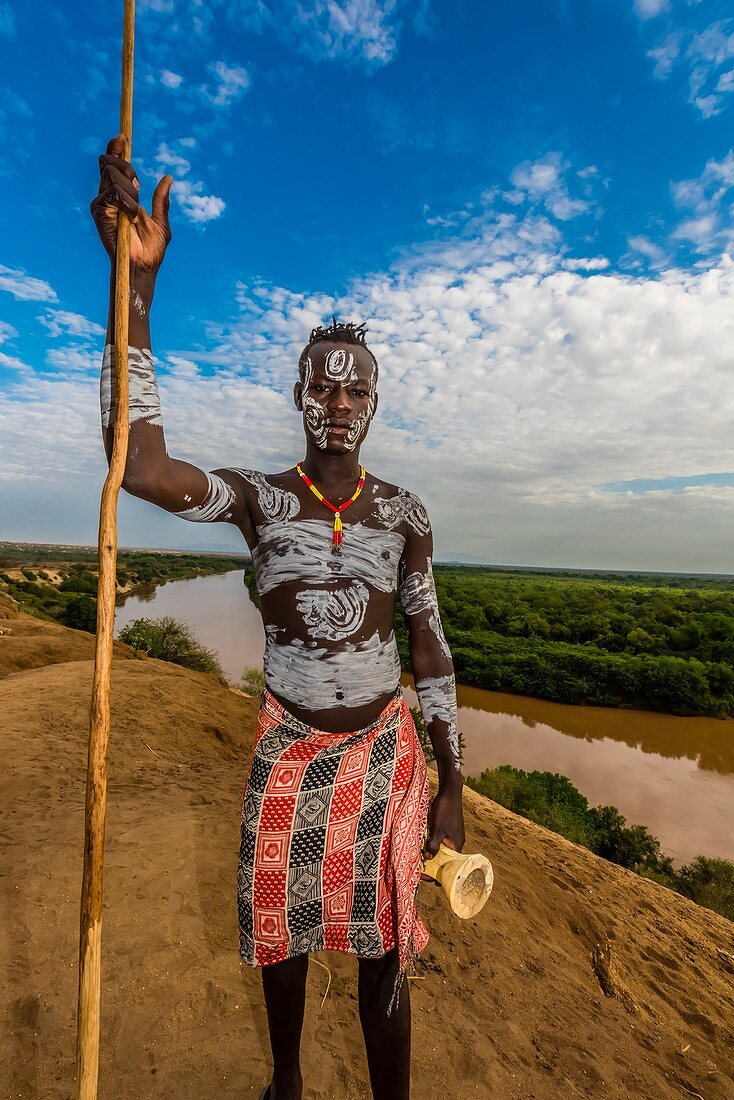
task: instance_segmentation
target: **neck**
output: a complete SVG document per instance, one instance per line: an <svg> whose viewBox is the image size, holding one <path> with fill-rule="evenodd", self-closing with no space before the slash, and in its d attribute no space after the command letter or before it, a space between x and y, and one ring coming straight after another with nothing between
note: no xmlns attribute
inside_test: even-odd
<svg viewBox="0 0 734 1100"><path fill-rule="evenodd" d="M302 468L312 481L317 482L321 485L341 485L345 482L357 481L359 477L359 447L354 451L335 455L326 453L307 442L306 455L301 464Z"/></svg>

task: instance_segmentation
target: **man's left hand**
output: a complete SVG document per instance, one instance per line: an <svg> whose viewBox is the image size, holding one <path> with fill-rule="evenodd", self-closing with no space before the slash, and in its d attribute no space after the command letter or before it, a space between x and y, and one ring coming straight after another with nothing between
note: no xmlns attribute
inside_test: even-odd
<svg viewBox="0 0 734 1100"><path fill-rule="evenodd" d="M427 861L438 852L441 842L461 853L465 840L462 800L462 786L455 788L440 790L431 803L428 820L429 834L424 849L424 856ZM428 881L435 881L429 876L422 873L421 877Z"/></svg>

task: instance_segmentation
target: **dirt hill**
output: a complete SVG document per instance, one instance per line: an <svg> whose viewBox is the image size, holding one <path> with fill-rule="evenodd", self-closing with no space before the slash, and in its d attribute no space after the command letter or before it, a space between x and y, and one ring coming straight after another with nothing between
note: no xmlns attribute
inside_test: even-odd
<svg viewBox="0 0 734 1100"><path fill-rule="evenodd" d="M439 888L422 882L418 901L432 936L411 986L413 1013L413 1092L416 1100L474 1097L502 1100L547 1100L570 1097L726 1100L734 1095L734 930L728 921L659 886L616 867L466 789L467 851L482 850L492 859L496 877L493 895L478 919L464 923L451 915ZM269 1077L270 1057L259 972L239 962L235 886L240 801L257 706L211 677L135 656L118 645L114 667L103 938L103 1021L100 1096L117 1100L255 1098ZM88 713L92 668L92 637L17 614L6 606L0 610L3 847L0 1018L2 1096L67 1098L73 1095L79 901ZM370 1096L356 1002L356 959L324 952L311 958L303 1065L308 1100L361 1100Z"/></svg>

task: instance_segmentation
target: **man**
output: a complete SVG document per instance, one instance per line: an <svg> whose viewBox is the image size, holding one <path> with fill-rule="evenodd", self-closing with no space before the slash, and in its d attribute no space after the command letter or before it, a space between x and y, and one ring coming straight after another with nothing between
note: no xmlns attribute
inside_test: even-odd
<svg viewBox="0 0 734 1100"><path fill-rule="evenodd" d="M377 407L377 362L365 343L363 326L337 324L314 330L300 360L293 400L303 419L307 450L302 463L274 476L236 467L207 472L167 454L150 346L149 320L156 277L171 238L168 217L171 176L163 176L154 192L150 217L139 203L139 181L132 166L121 159L122 141L118 135L100 159L100 188L90 208L108 256L114 257L118 210L131 218L130 359L130 438L123 488L191 522L229 522L239 528L252 554L266 634L265 683L253 754L243 797L238 892L241 956L261 969L275 1071L260 1100L301 1100L303 1086L299 1057L309 950L341 950L358 956L358 1004L375 1100L408 1100L410 1077L410 1004L406 970L429 936L413 902L421 874L421 845L432 856L442 840L461 851L464 834L453 665L441 626L431 568L432 538L426 510L416 496L364 472L359 452ZM400 687L400 665L392 626L398 587L406 621L416 690L436 756L440 787L430 806L425 760ZM100 388L104 440L109 460L115 434L113 293Z"/></svg>

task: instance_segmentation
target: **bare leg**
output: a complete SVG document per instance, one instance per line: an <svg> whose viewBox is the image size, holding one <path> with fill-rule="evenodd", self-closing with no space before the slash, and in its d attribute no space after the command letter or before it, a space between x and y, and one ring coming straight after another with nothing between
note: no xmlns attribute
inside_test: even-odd
<svg viewBox="0 0 734 1100"><path fill-rule="evenodd" d="M384 956L376 959L359 958L359 973L358 986L360 1019L364 1036L372 1091L374 1100L409 1100L410 1083L411 1019L409 985L407 978L403 978L398 1007L389 1018L387 1010L398 968L398 948L394 948Z"/></svg>
<svg viewBox="0 0 734 1100"><path fill-rule="evenodd" d="M262 968L262 980L268 1018L270 1041L274 1067L272 1081L267 1100L302 1100L303 1082L300 1065L300 1044L305 1007L308 954L303 954Z"/></svg>

